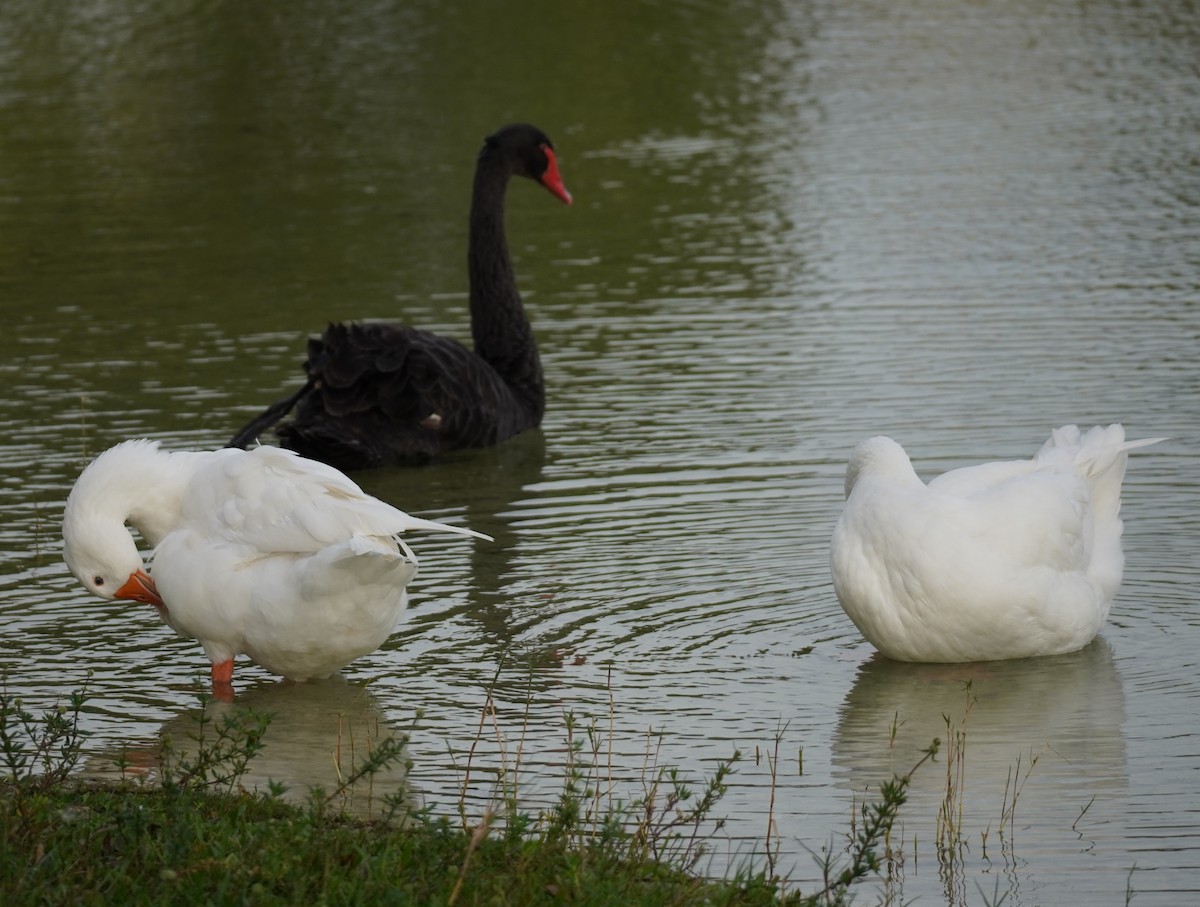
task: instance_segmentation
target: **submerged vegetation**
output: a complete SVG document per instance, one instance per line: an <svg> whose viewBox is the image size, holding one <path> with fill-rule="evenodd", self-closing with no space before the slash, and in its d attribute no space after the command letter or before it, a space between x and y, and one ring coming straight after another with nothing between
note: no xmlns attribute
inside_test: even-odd
<svg viewBox="0 0 1200 907"><path fill-rule="evenodd" d="M122 771L123 781L98 785L73 778L83 752L79 721L86 694L74 692L67 703L35 717L5 691L0 694L0 831L6 844L0 855L0 903L220 904L373 903L429 905L569 903L580 904L844 905L850 902L853 887L880 872L880 855L905 800L911 772L883 784L877 801L863 805L844 851L823 856L824 888L807 894L795 891L775 873L768 827L766 866L741 870L721 881L695 874L712 834L723 825L716 812L741 755L735 752L695 791L675 768L654 765L641 796L619 800L605 770L603 735L597 723L582 725L568 715L561 788L554 803L536 813L521 810L514 785L500 778L496 803L480 817L470 817L461 801L457 821L413 810L400 796L390 800L381 820L353 821L336 808L340 796L357 782L405 758L403 737L380 740L348 771L332 793L314 788L303 805L284 802L279 784L263 792L246 791L240 783L260 747L271 717L240 708L213 719L200 715L187 753L165 744L154 776ZM937 751L936 740L914 769Z"/></svg>

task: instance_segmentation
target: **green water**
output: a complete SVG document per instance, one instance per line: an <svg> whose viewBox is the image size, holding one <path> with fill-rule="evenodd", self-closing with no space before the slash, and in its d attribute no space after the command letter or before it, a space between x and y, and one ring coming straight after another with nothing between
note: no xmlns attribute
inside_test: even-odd
<svg viewBox="0 0 1200 907"><path fill-rule="evenodd" d="M416 514L459 517L497 542L413 538L421 563L408 620L379 652L347 668L348 684L314 693L239 664L239 696L288 716L264 776L292 772L298 787L319 777L335 713L408 728L420 711L407 786L415 803L485 808L500 764L524 741L522 789L534 803L554 794L567 711L614 723L613 777L640 791L649 729L663 734L660 758L702 773L733 750L789 753L774 779L777 842L798 881L816 875L810 859L889 765L888 724L904 711L907 747L957 709L964 679L977 691L967 824L976 844L999 812L1013 763L1042 753L1025 793L1025 822L1000 884L1015 904L1118 902L1134 862L1138 904L1174 904L1197 884L1196 759L1199 379L1200 209L1200 25L1187 3L713 2L399 3L6 2L0 8L0 318L5 326L0 403L0 653L9 688L42 705L88 682L97 765L124 746L153 760L159 734L186 726L204 655L144 611L87 598L61 565L58 519L69 487L88 458L125 437L155 436L171 447L213 447L298 382L305 337L334 319L390 318L466 338L466 216L474 157L483 136L506 121L531 120L553 137L573 207L524 182L509 192L508 234L546 368L549 402L544 428L490 451L462 452L430 467L358 475L366 488ZM1056 424L1123 421L1130 435L1174 438L1132 457L1125 496L1127 575L1102 641L1077 656L967 671L918 671L878 662L839 609L828 578L827 551L849 448L865 434L890 433L907 446L922 476L975 461L1030 455ZM903 881L903 896L965 904L997 877L976 849L947 887L932 848L941 768L916 788L905 835L923 842ZM762 850L773 775L762 757L736 775L714 872ZM498 725L474 751L488 767L463 795L461 770L491 684L499 691ZM1081 836L1071 826L1092 796Z"/></svg>

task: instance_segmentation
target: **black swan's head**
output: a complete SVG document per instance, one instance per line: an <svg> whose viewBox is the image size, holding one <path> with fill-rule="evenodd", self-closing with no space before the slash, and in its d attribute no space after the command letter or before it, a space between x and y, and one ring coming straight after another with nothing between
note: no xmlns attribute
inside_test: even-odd
<svg viewBox="0 0 1200 907"><path fill-rule="evenodd" d="M566 204L571 204L572 198L561 179L552 142L546 134L536 127L529 124L518 123L504 126L486 138L480 154L480 161L491 160L504 162L510 169L511 173L532 179L541 184Z"/></svg>

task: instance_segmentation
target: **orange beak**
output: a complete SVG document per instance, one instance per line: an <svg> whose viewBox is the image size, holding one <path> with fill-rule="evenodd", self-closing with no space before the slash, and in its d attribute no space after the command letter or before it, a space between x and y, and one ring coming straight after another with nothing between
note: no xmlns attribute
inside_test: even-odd
<svg viewBox="0 0 1200 907"><path fill-rule="evenodd" d="M131 575L126 583L118 589L114 596L115 598L140 602L151 604L160 608L164 608L165 604L158 592L152 579L144 569L140 569Z"/></svg>

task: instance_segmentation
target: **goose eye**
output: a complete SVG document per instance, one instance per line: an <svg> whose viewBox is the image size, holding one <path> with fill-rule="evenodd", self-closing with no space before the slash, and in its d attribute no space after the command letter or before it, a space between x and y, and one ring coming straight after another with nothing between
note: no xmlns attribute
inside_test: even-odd
<svg viewBox="0 0 1200 907"><path fill-rule="evenodd" d="M95 585L99 587L104 585L104 578L100 576L95 576L93 579Z"/></svg>

